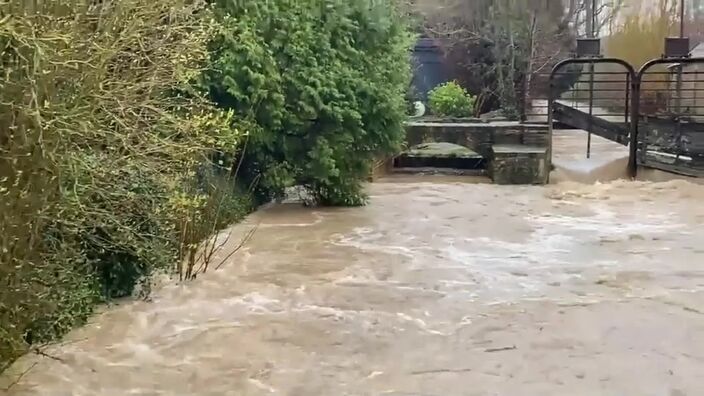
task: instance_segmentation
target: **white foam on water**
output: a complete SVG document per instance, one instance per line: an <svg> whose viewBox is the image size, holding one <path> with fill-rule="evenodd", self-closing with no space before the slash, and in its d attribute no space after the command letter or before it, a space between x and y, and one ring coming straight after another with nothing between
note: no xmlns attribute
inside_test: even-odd
<svg viewBox="0 0 704 396"><path fill-rule="evenodd" d="M397 313L398 318L402 319L404 321L409 322L415 325L420 329L427 333L432 335L447 336L452 335L447 333L446 333L430 328L426 322L419 318L416 318L404 313Z"/></svg>
<svg viewBox="0 0 704 396"><path fill-rule="evenodd" d="M560 230L601 235L620 236L626 236L634 234L644 235L659 234L679 229L685 229L686 225L672 221L673 214L657 214L639 213L638 216L619 217L617 212L603 205L594 205L589 207L596 213L592 217L578 217L563 215L536 215L528 216L527 220L533 223L556 227Z"/></svg>
<svg viewBox="0 0 704 396"><path fill-rule="evenodd" d="M282 302L280 300L265 296L257 292L253 292L245 295L232 298L224 299L221 303L227 306L243 306L248 312L256 314L277 314L284 313L285 309Z"/></svg>
<svg viewBox="0 0 704 396"><path fill-rule="evenodd" d="M465 238L461 244L453 244L441 249L441 256L452 262L461 263L469 273L478 279L476 283L447 280L440 282L446 285L476 287L493 293L498 292L506 295L517 294L523 297L540 295L551 285L581 278L581 273L564 272L569 268L579 271L594 269L602 270L627 265L629 261L619 261L587 255L588 246L605 242L618 241L628 242L632 236L651 237L676 232L680 235L687 233L686 225L673 221L673 216L666 214L646 214L633 218L624 216L598 203L589 207L594 211L594 216L584 217L561 215L527 215L525 220L536 226L525 242L512 242L484 237ZM641 248L645 252L662 251L663 247L655 247L648 250Z"/></svg>
<svg viewBox="0 0 704 396"><path fill-rule="evenodd" d="M261 381L257 379L251 378L249 378L248 381L261 390L268 391L266 392L272 393L276 393L277 391L276 389L269 385L268 385Z"/></svg>
<svg viewBox="0 0 704 396"><path fill-rule="evenodd" d="M315 218L312 222L290 223L267 223L263 222L258 224L258 228L264 229L275 228L305 228L314 227L320 225L324 221L324 217L321 213L317 212L313 212L309 213Z"/></svg>
<svg viewBox="0 0 704 396"><path fill-rule="evenodd" d="M384 234L371 228L360 227L354 229L351 235L334 235L332 244L340 246L350 247L364 251L369 251L383 253L400 255L409 258L415 257L415 250L406 246L398 245L392 245L380 244L379 242L384 240Z"/></svg>

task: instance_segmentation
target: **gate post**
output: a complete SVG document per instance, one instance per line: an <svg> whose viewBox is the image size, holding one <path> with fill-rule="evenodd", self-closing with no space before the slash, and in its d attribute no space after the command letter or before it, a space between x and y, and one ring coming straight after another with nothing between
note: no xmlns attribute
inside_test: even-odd
<svg viewBox="0 0 704 396"><path fill-rule="evenodd" d="M631 113L629 151L628 172L629 176L634 180L637 178L638 170L638 158L639 132L638 128L640 121L640 108L641 86L641 73L639 72L632 77L632 84Z"/></svg>

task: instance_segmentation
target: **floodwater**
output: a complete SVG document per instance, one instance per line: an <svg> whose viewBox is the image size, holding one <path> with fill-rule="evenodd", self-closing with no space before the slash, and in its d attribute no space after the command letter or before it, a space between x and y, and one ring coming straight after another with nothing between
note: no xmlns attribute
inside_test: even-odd
<svg viewBox="0 0 704 396"><path fill-rule="evenodd" d="M629 153L629 148L595 135L591 135L591 143L586 132L575 130L554 130L553 135L553 163L557 169L551 176L552 182L557 183L568 181L592 184L598 182L608 182L620 179L629 179L627 168Z"/></svg>
<svg viewBox="0 0 704 396"><path fill-rule="evenodd" d="M704 389L704 187L681 180L662 182L632 182L598 174L615 169L614 161L600 159L597 147L593 165L559 166L556 184L545 187L498 186L449 177L389 178L369 186L371 202L366 208L312 210L293 204L271 205L232 230L238 237L257 227L254 237L220 269L184 285L169 283L154 292L151 301L125 302L105 310L57 346L46 349L47 357L31 355L19 361L2 380L5 386L31 367L9 391L8 395L213 395L330 395L488 395L585 395L700 396ZM568 164L581 158L568 147L580 148L579 135L557 135L556 156ZM581 173L585 178L610 179L603 183L587 184L567 180Z"/></svg>

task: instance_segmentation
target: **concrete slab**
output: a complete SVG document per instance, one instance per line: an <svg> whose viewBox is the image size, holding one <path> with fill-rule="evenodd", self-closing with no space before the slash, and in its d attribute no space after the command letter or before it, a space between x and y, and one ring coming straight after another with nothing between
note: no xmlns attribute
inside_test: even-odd
<svg viewBox="0 0 704 396"><path fill-rule="evenodd" d="M402 155L409 157L422 157L427 158L431 157L438 158L482 158L482 156L474 151L466 147L451 143L443 142L439 142L435 143L426 143L415 146Z"/></svg>

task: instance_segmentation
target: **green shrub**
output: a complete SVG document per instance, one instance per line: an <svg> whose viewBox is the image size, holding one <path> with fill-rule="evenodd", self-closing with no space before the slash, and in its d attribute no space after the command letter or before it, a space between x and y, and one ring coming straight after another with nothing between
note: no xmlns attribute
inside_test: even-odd
<svg viewBox="0 0 704 396"><path fill-rule="evenodd" d="M449 82L438 86L429 93L429 104L432 111L437 115L442 116L463 118L474 116L474 109L477 98L471 95L462 87L456 82Z"/></svg>
<svg viewBox="0 0 704 396"><path fill-rule="evenodd" d="M341 205L357 205L365 202L360 185L368 175L373 159L379 155L397 150L404 137L403 121L406 117L405 95L410 79L409 49L412 42L405 19L393 2L371 2L367 0L310 0L290 1L286 0L237 2L221 0L216 2L223 30L214 42L214 70L205 81L215 101L252 122L249 144L244 157L244 168L249 181L255 181L264 199L281 194L284 188L293 184L307 187L320 204Z"/></svg>
<svg viewBox="0 0 704 396"><path fill-rule="evenodd" d="M19 0L0 3L0 44L0 222L0 371L35 343L55 339L86 319L97 302L134 293L137 282L147 282L150 274L158 270L175 270L186 246L181 243L177 227L184 221L172 212L174 197L201 198L225 203L227 214L242 206L231 194L221 199L214 188L195 190L198 169L213 166L211 158L236 151L244 134L235 125L234 113L217 109L195 82L209 61L207 44L218 28L204 0L149 0L42 2ZM191 234L194 240L205 240L213 233L213 227L201 227ZM230 217L218 216L217 226L223 226Z"/></svg>
<svg viewBox="0 0 704 396"><path fill-rule="evenodd" d="M175 260L176 264L176 271L180 280L191 280L208 271L212 265L218 266L213 261L215 255L224 246L225 242L220 242L216 236L220 230L243 219L245 215L249 213L253 207L250 197L235 184L229 174L218 167L204 167L200 172L198 179L188 188L181 193L171 197L169 212L172 218L178 237L178 256Z"/></svg>
<svg viewBox="0 0 704 396"><path fill-rule="evenodd" d="M398 149L403 138L404 94L409 81L409 36L404 19L392 3L363 0L329 0L218 2L216 15L205 0L144 0L45 2L18 0L0 4L0 109L0 372L34 344L56 339L89 316L97 302L133 294L140 281L148 287L150 274L160 270L177 271L182 279L191 279L208 268L207 258L218 230L243 217L252 207L247 190L255 186L265 198L281 193L286 186L298 184L308 187L320 203L354 205L364 202L361 185L375 156ZM247 188L239 188L234 180L240 169Z"/></svg>

